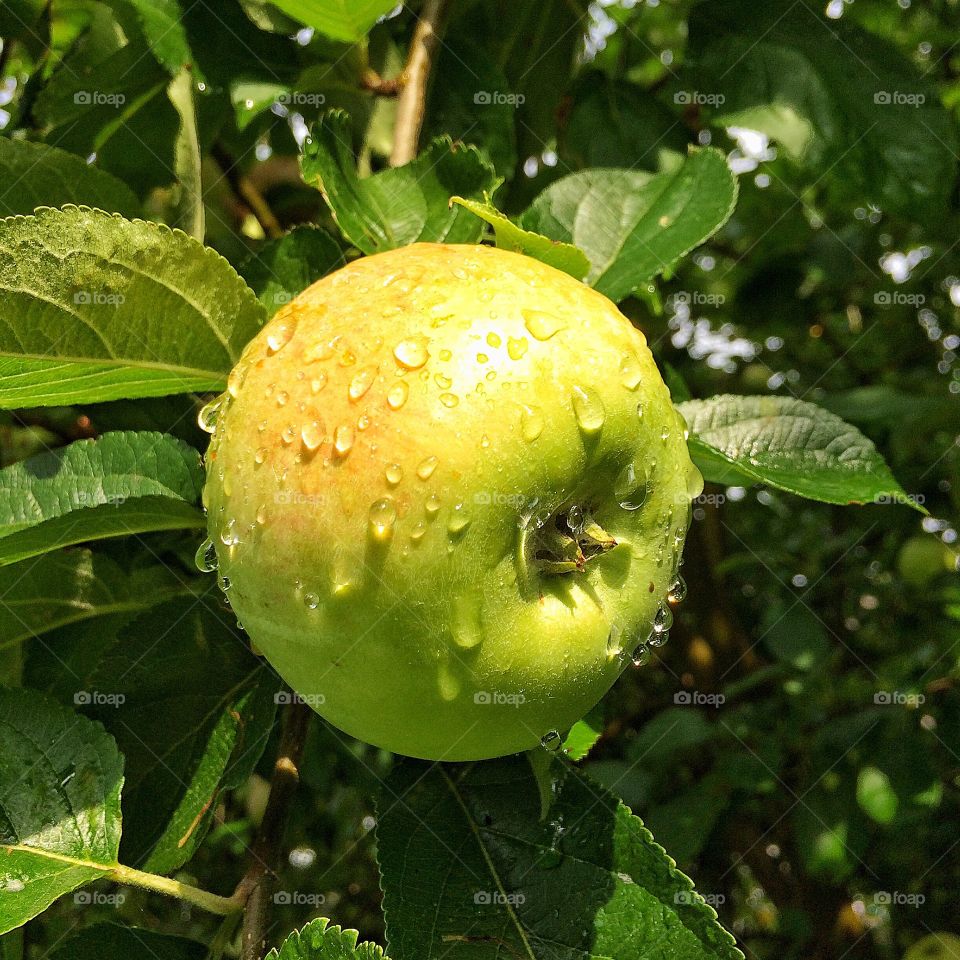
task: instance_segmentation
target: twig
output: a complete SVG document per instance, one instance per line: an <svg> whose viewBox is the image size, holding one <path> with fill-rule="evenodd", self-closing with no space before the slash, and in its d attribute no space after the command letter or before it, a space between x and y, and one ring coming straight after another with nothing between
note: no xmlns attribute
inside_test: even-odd
<svg viewBox="0 0 960 960"><path fill-rule="evenodd" d="M272 880L280 863L282 838L291 801L299 781L299 767L312 710L297 700L286 707L282 737L274 767L269 798L259 831L251 849L251 865L233 895L245 903L241 937L240 960L260 960L265 949L269 920Z"/></svg>
<svg viewBox="0 0 960 960"><path fill-rule="evenodd" d="M360 82L361 88L376 95L386 97L397 97L402 87L401 76L388 79L383 77L375 70L369 68L361 75Z"/></svg>
<svg viewBox="0 0 960 960"><path fill-rule="evenodd" d="M439 41L440 22L445 4L444 0L426 0L412 38L408 59L401 78L402 86L398 101L393 147L390 159L391 166L399 166L409 162L415 158L424 115L427 83L435 51Z"/></svg>
<svg viewBox="0 0 960 960"><path fill-rule="evenodd" d="M255 184L239 169L238 164L222 144L218 142L211 147L211 154L223 173L233 191L246 205L260 224L266 236L274 240L283 235L284 231L282 226Z"/></svg>

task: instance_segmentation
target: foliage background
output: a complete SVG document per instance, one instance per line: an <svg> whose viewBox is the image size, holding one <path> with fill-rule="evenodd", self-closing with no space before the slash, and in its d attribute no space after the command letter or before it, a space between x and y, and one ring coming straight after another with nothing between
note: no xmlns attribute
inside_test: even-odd
<svg viewBox="0 0 960 960"><path fill-rule="evenodd" d="M523 5L477 0L452 4L433 72L421 143L443 133L476 145L504 181L493 198L499 209L517 216L547 184L582 167L669 169L691 144L719 146L740 178L739 205L721 231L650 290L622 307L646 333L678 399L723 393L774 394L816 401L860 427L882 450L900 483L927 508L928 517L902 507L839 507L808 502L765 487L710 485L697 505L684 573L691 591L655 664L626 673L594 718L604 734L583 766L637 811L734 932L749 958L945 957L908 951L937 930L960 935L956 898L960 883L960 662L960 591L956 571L960 444L960 282L956 120L960 103L960 10L954 0L807 3L661 2L580 5L574 0ZM297 159L307 128L331 108L345 108L361 173L385 168L396 102L377 85L400 71L418 10L402 6L367 31L362 23L334 40L295 21L299 3L15 0L0 9L2 136L56 146L121 179L128 190L110 208L177 223L182 196L181 115L168 85L168 66L191 61L208 242L250 278L269 233L311 223L339 235L320 193L301 179ZM280 890L310 892L314 900L275 905L274 938L318 914L383 942L372 797L393 760L315 721L290 822ZM62 665L81 667L117 641L182 623L177 605L206 588L193 569L194 534L158 534L96 546L98 563L142 577L160 606L60 626L24 643L0 642L4 679L47 689L69 703L77 687ZM0 424L2 463L111 429L158 429L204 448L195 420L202 396L6 412ZM219 800L210 830L185 870L199 885L227 894L243 874L247 847L262 813L277 732ZM125 920L209 940L214 920L146 894L132 893L120 904L60 902L40 920L0 941L4 957L53 957L62 938L97 920ZM72 199L65 184L4 165L0 210L5 216ZM143 788L130 826L129 860L146 851L164 771L146 763ZM10 609L23 598L24 575L5 569L0 602ZM125 750L151 752L151 723L126 731ZM160 689L146 699L153 721L178 710ZM329 268L330 249L317 239L315 271Z"/></svg>

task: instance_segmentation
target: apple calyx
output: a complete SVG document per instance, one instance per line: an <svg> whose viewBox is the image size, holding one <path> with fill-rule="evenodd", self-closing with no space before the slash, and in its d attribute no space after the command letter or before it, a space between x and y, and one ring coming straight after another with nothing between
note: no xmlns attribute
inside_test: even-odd
<svg viewBox="0 0 960 960"><path fill-rule="evenodd" d="M575 505L552 516L536 531L533 549L533 561L541 573L551 575L565 575L584 572L588 564L617 547L617 540L609 534L581 507Z"/></svg>

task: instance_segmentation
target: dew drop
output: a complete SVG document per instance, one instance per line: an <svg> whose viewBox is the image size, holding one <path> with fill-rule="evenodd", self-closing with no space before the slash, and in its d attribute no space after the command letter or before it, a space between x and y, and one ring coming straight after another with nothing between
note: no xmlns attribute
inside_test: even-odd
<svg viewBox="0 0 960 960"><path fill-rule="evenodd" d="M334 449L337 455L344 458L352 449L354 442L354 431L349 425L340 425L335 429L334 436Z"/></svg>
<svg viewBox="0 0 960 960"><path fill-rule="evenodd" d="M501 338L497 333L492 332L487 334L486 340L487 344L492 347L496 348L500 347L502 342Z"/></svg>
<svg viewBox="0 0 960 960"><path fill-rule="evenodd" d="M540 744L543 749L552 753L559 751L562 745L562 739L560 734L557 730L552 730L541 737Z"/></svg>
<svg viewBox="0 0 960 960"><path fill-rule="evenodd" d="M416 471L417 475L420 479L425 481L431 477L435 471L438 465L438 458L435 456L429 456L418 464Z"/></svg>
<svg viewBox="0 0 960 960"><path fill-rule="evenodd" d="M665 605L661 605L658 609L653 622L651 635L648 642L651 646L661 646L667 641L673 622L673 612Z"/></svg>
<svg viewBox="0 0 960 960"><path fill-rule="evenodd" d="M538 407L523 405L521 412L521 428L524 439L528 442L533 442L541 435L544 428L544 418L542 413Z"/></svg>
<svg viewBox="0 0 960 960"><path fill-rule="evenodd" d="M441 361L450 361L452 358L452 352L448 349L444 349L439 352L439 357Z"/></svg>
<svg viewBox="0 0 960 960"><path fill-rule="evenodd" d="M597 433L602 429L605 418L605 410L602 401L597 393L591 387L574 386L572 399L575 416L581 432L587 435L592 435Z"/></svg>
<svg viewBox="0 0 960 960"><path fill-rule="evenodd" d="M459 398L455 395L451 393L445 393L440 395L440 400L443 405L448 408L453 408L459 404Z"/></svg>
<svg viewBox="0 0 960 960"><path fill-rule="evenodd" d="M288 402L289 398L289 394L285 391L280 391L277 393L276 400L277 406L282 407Z"/></svg>
<svg viewBox="0 0 960 960"><path fill-rule="evenodd" d="M370 531L374 538L381 541L386 541L392 537L397 517L396 509L392 501L387 498L381 498L371 505L369 512Z"/></svg>
<svg viewBox="0 0 960 960"><path fill-rule="evenodd" d="M445 390L450 388L452 385L452 379L444 374L439 373L435 375L434 379L436 383L440 388Z"/></svg>
<svg viewBox="0 0 960 960"><path fill-rule="evenodd" d="M529 342L525 337L519 338L509 337L507 350L509 358L515 361L521 359L527 351L529 346Z"/></svg>
<svg viewBox="0 0 960 960"><path fill-rule="evenodd" d="M248 367L244 364L237 364L231 371L228 377L227 386L227 393L235 399L238 395L246 377Z"/></svg>
<svg viewBox="0 0 960 960"><path fill-rule="evenodd" d="M270 324L266 339L268 353L273 354L278 352L287 345L293 336L296 327L296 323L288 319L277 320Z"/></svg>
<svg viewBox="0 0 960 960"><path fill-rule="evenodd" d="M204 405L200 410L198 414L197 421L200 429L209 434L213 434L215 430L219 414L225 398L221 395Z"/></svg>
<svg viewBox="0 0 960 960"><path fill-rule="evenodd" d="M311 379L310 385L311 393L315 395L321 391L327 384L327 376L321 372L318 375Z"/></svg>
<svg viewBox="0 0 960 960"><path fill-rule="evenodd" d="M334 346L332 341L322 341L309 345L303 352L302 357L305 363L310 363L330 359L334 353Z"/></svg>
<svg viewBox="0 0 960 960"><path fill-rule="evenodd" d="M218 561L215 546L210 538L204 540L198 548L195 555L195 563L198 570L203 573L213 572L217 569Z"/></svg>
<svg viewBox="0 0 960 960"><path fill-rule="evenodd" d="M646 479L638 479L636 475L636 464L630 463L623 471L618 478L615 488L615 495L617 496L620 507L628 511L635 511L642 507L647 497L647 484Z"/></svg>
<svg viewBox="0 0 960 960"><path fill-rule="evenodd" d="M301 429L301 438L304 447L311 452L317 450L321 445L323 441L324 435L323 429L319 421L315 420L303 425Z"/></svg>
<svg viewBox="0 0 960 960"><path fill-rule="evenodd" d="M637 389L642 381L642 369L636 357L627 353L622 359L620 365L620 372L621 382L624 387L632 391Z"/></svg>
<svg viewBox="0 0 960 960"><path fill-rule="evenodd" d="M385 477L387 481L391 486L395 486L400 483L403 477L403 471L401 466L397 463L390 463L385 470Z"/></svg>
<svg viewBox="0 0 960 960"><path fill-rule="evenodd" d="M552 314L537 310L523 309L522 313L526 327L533 337L540 341L548 340L561 330L564 326L561 320Z"/></svg>
<svg viewBox="0 0 960 960"><path fill-rule="evenodd" d="M303 602L306 607L311 610L315 610L319 605L319 596L313 592L306 592L303 596Z"/></svg>
<svg viewBox="0 0 960 960"><path fill-rule="evenodd" d="M266 523L267 517L267 509L265 504L260 504L258 507L255 518L257 523L262 526Z"/></svg>
<svg viewBox="0 0 960 960"><path fill-rule="evenodd" d="M283 429L281 436L282 441L286 444L292 443L297 433L296 428L291 424Z"/></svg>
<svg viewBox="0 0 960 960"><path fill-rule="evenodd" d="M688 587L683 577L678 575L676 579L670 588L668 596L669 601L675 603L679 603L686 599Z"/></svg>
<svg viewBox="0 0 960 960"><path fill-rule="evenodd" d="M447 702L452 702L458 698L461 688L461 681L454 673L451 667L447 664L442 664L439 669L438 674L438 691L442 699Z"/></svg>
<svg viewBox="0 0 960 960"><path fill-rule="evenodd" d="M651 658L651 652L646 643L642 643L634 649L631 655L631 661L635 667L643 666L650 662Z"/></svg>
<svg viewBox="0 0 960 960"><path fill-rule="evenodd" d="M412 370L418 369L426 364L429 357L426 337L412 337L398 341L393 350L393 354L396 360L402 367Z"/></svg>
<svg viewBox="0 0 960 960"><path fill-rule="evenodd" d="M376 369L372 367L367 367L356 374L352 379L348 388L348 396L351 401L355 402L361 398L368 392L374 381L376 376Z"/></svg>
<svg viewBox="0 0 960 960"><path fill-rule="evenodd" d="M265 447L259 447L255 453L254 458L255 464L262 465L266 461L268 454L268 449Z"/></svg>
<svg viewBox="0 0 960 960"><path fill-rule="evenodd" d="M451 514L448 524L448 530L451 535L458 535L467 529L471 521L465 510L465 506L462 502L455 505Z"/></svg>
<svg viewBox="0 0 960 960"><path fill-rule="evenodd" d="M400 381L393 386L389 391L387 397L387 402L391 409L397 410L404 406L408 398L409 392L409 388L406 382Z"/></svg>
<svg viewBox="0 0 960 960"><path fill-rule="evenodd" d="M419 542L425 534L427 529L426 524L422 521L418 521L411 530L410 537L414 542Z"/></svg>
<svg viewBox="0 0 960 960"><path fill-rule="evenodd" d="M432 493L427 499L425 503L425 511L428 517L435 517L441 506L441 501L438 495Z"/></svg>
<svg viewBox="0 0 960 960"><path fill-rule="evenodd" d="M225 524L220 534L221 541L225 546L230 547L236 546L241 541L237 529L236 518L230 518Z"/></svg>
<svg viewBox="0 0 960 960"><path fill-rule="evenodd" d="M229 577L218 573L217 582L218 582L218 586L223 593L227 593L231 589L232 583Z"/></svg>
<svg viewBox="0 0 960 960"><path fill-rule="evenodd" d="M606 652L608 659L615 659L621 657L623 652L622 637L622 632L617 624L611 624L608 634L606 645Z"/></svg>
<svg viewBox="0 0 960 960"><path fill-rule="evenodd" d="M475 593L469 592L461 595L455 599L453 607L453 635L455 643L463 649L471 649L477 647L483 640L480 599Z"/></svg>

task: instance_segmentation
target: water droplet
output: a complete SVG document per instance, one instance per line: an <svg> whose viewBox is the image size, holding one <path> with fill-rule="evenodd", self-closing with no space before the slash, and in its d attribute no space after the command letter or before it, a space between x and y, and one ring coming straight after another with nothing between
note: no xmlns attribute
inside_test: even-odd
<svg viewBox="0 0 960 960"><path fill-rule="evenodd" d="M636 464L630 463L623 471L618 478L615 487L615 494L622 509L634 511L642 507L647 497L647 483L645 478L639 479L636 474Z"/></svg>
<svg viewBox="0 0 960 960"><path fill-rule="evenodd" d="M687 494L691 501L695 500L703 494L704 486L704 480L702 475L699 470L691 464L688 470L687 477Z"/></svg>
<svg viewBox="0 0 960 960"><path fill-rule="evenodd" d="M324 436L324 432L322 426L319 421L315 420L303 425L301 429L301 437L304 447L311 452L317 450L322 444Z"/></svg>
<svg viewBox="0 0 960 960"><path fill-rule="evenodd" d="M310 363L330 359L334 353L334 343L331 341L322 341L310 345L303 350L302 357L305 363Z"/></svg>
<svg viewBox="0 0 960 960"><path fill-rule="evenodd" d="M428 517L434 517L440 509L441 505L441 501L438 495L432 493L427 499L425 503L425 511Z"/></svg>
<svg viewBox="0 0 960 960"><path fill-rule="evenodd" d="M321 391L327 384L327 376L321 372L311 379L310 385L311 393L315 395Z"/></svg>
<svg viewBox="0 0 960 960"><path fill-rule="evenodd" d="M521 411L521 428L524 439L528 442L533 442L541 435L544 428L544 418L542 413L539 408L525 405Z"/></svg>
<svg viewBox="0 0 960 960"><path fill-rule="evenodd" d="M393 354L396 360L402 367L412 370L418 369L426 364L429 357L427 346L427 337L412 337L404 339L397 343L393 350Z"/></svg>
<svg viewBox="0 0 960 960"><path fill-rule="evenodd" d="M489 362L489 356L484 353L477 353L476 358L477 362L483 364Z"/></svg>
<svg viewBox="0 0 960 960"><path fill-rule="evenodd" d="M348 349L343 352L340 357L338 362L340 366L345 367L350 366L356 363L357 358L355 353Z"/></svg>
<svg viewBox="0 0 960 960"><path fill-rule="evenodd" d="M443 405L449 408L457 406L459 402L459 398L455 395L451 393L445 393L440 395L440 400Z"/></svg>
<svg viewBox="0 0 960 960"><path fill-rule="evenodd" d="M200 410L198 414L197 421L200 429L209 434L213 434L215 430L219 414L225 398L221 395L204 405Z"/></svg>
<svg viewBox="0 0 960 960"><path fill-rule="evenodd" d="M552 314L536 310L525 309L521 311L526 328L537 340L546 341L564 328L564 324L559 318Z"/></svg>
<svg viewBox="0 0 960 960"><path fill-rule="evenodd" d="M204 540L198 548L195 555L195 563L197 568L200 572L207 573L217 570L218 560L215 547L212 541L209 538Z"/></svg>
<svg viewBox="0 0 960 960"><path fill-rule="evenodd" d="M486 340L487 344L492 347L496 348L500 347L502 342L501 338L497 333L492 332L487 334Z"/></svg>
<svg viewBox="0 0 960 960"><path fill-rule="evenodd" d="M442 699L447 702L451 702L458 697L461 689L461 681L455 674L449 664L441 664L438 673L438 690Z"/></svg>
<svg viewBox="0 0 960 960"><path fill-rule="evenodd" d="M687 585L683 577L679 575L671 586L668 596L669 602L680 603L687 597Z"/></svg>
<svg viewBox="0 0 960 960"><path fill-rule="evenodd" d="M642 401L637 403L637 414L639 419L642 419L644 414L643 403Z"/></svg>
<svg viewBox="0 0 960 960"><path fill-rule="evenodd" d="M434 379L436 383L440 388L445 390L450 388L452 385L452 379L445 375L439 373L435 375Z"/></svg>
<svg viewBox="0 0 960 960"><path fill-rule="evenodd" d="M277 406L281 407L287 404L289 398L289 394L285 391L280 391L277 393L276 400Z"/></svg>
<svg viewBox="0 0 960 960"><path fill-rule="evenodd" d="M562 738L559 732L555 730L551 730L542 737L540 741L541 747L551 753L556 752L562 747Z"/></svg>
<svg viewBox="0 0 960 960"><path fill-rule="evenodd" d="M370 531L374 538L381 541L388 540L392 536L397 517L396 510L393 501L387 498L381 498L373 503L369 511Z"/></svg>
<svg viewBox="0 0 960 960"><path fill-rule="evenodd" d="M267 509L265 504L259 504L255 517L257 524L264 525L267 518Z"/></svg>
<svg viewBox="0 0 960 960"><path fill-rule="evenodd" d="M228 377L227 386L227 392L231 397L236 398L239 393L247 374L247 364L237 364L231 371Z"/></svg>
<svg viewBox="0 0 960 960"><path fill-rule="evenodd" d="M220 534L221 542L226 546L231 547L237 545L240 541L239 534L237 531L237 525L235 517L227 520Z"/></svg>
<svg viewBox="0 0 960 960"><path fill-rule="evenodd" d="M388 465L385 471L385 476L387 481L391 486L395 486L400 483L403 477L403 471L401 466L397 463L393 463Z"/></svg>
<svg viewBox="0 0 960 960"><path fill-rule="evenodd" d="M444 349L439 352L439 357L441 361L448 361L452 359L452 352L448 349Z"/></svg>
<svg viewBox="0 0 960 960"><path fill-rule="evenodd" d="M370 425L371 421L367 414L361 414L358 418L356 426L359 431L363 431L367 429Z"/></svg>
<svg viewBox="0 0 960 960"><path fill-rule="evenodd" d="M631 661L635 667L643 666L650 662L651 656L651 652L646 643L642 643L636 647L631 655Z"/></svg>
<svg viewBox="0 0 960 960"><path fill-rule="evenodd" d="M218 582L218 586L222 592L226 593L231 589L232 583L229 577L218 573L217 582Z"/></svg>
<svg viewBox="0 0 960 960"><path fill-rule="evenodd" d="M666 442L669 438L671 436L669 428L665 425L661 429L660 437L661 441Z"/></svg>
<svg viewBox="0 0 960 960"><path fill-rule="evenodd" d="M283 319L275 320L269 325L266 340L268 353L273 354L279 352L283 347L287 345L293 336L296 327L296 323L289 319Z"/></svg>
<svg viewBox="0 0 960 960"><path fill-rule="evenodd" d="M406 403L409 393L409 388L406 382L400 381L393 386L389 391L387 397L387 402L390 407L395 410L399 409Z"/></svg>
<svg viewBox="0 0 960 960"><path fill-rule="evenodd" d="M311 610L315 610L319 605L319 596L313 592L306 592L303 596L303 602L306 607Z"/></svg>
<svg viewBox="0 0 960 960"><path fill-rule="evenodd" d="M426 524L422 521L417 521L417 522L412 529L410 535L411 540L417 542L421 540L425 534L427 529Z"/></svg>
<svg viewBox="0 0 960 960"><path fill-rule="evenodd" d="M417 465L416 472L418 477L424 481L430 478L436 470L438 463L438 458L435 456L428 456Z"/></svg>
<svg viewBox="0 0 960 960"><path fill-rule="evenodd" d="M261 447L255 452L254 459L255 464L262 465L268 457L268 449L265 447Z"/></svg>
<svg viewBox="0 0 960 960"><path fill-rule="evenodd" d="M622 637L622 632L617 624L612 624L609 629L606 646L606 651L608 659L615 659L621 657L623 652Z"/></svg>
<svg viewBox="0 0 960 960"><path fill-rule="evenodd" d="M349 453L353 446L354 442L354 431L349 425L340 425L335 429L334 436L334 449L338 456L344 457Z"/></svg>
<svg viewBox="0 0 960 960"><path fill-rule="evenodd" d="M578 535L583 531L586 522L582 509L579 505L573 504L567 512L567 524L571 532Z"/></svg>
<svg viewBox="0 0 960 960"><path fill-rule="evenodd" d="M525 337L519 338L509 337L507 350L509 358L515 361L521 359L527 351L529 346L529 342Z"/></svg>
<svg viewBox="0 0 960 960"><path fill-rule="evenodd" d="M462 502L455 505L451 514L448 524L448 530L451 535L459 535L468 527L471 521L465 510L465 506Z"/></svg>
<svg viewBox="0 0 960 960"><path fill-rule="evenodd" d="M647 642L650 646L657 647L661 646L667 642L670 629L673 623L673 612L665 605L661 605L658 609L653 622L651 634Z"/></svg>
<svg viewBox="0 0 960 960"><path fill-rule="evenodd" d="M372 367L367 367L356 374L352 379L348 388L348 396L351 401L355 402L361 398L368 392L374 381L376 376L376 369Z"/></svg>
<svg viewBox="0 0 960 960"><path fill-rule="evenodd" d="M479 645L483 639L483 632L481 618L481 602L479 596L474 592L468 592L461 595L454 600L453 611L453 634L454 640L458 646L464 649L471 649Z"/></svg>
<svg viewBox="0 0 960 960"><path fill-rule="evenodd" d="M591 387L574 386L572 398L574 413L581 432L587 435L597 434L602 428L605 418L605 410L602 401L597 393Z"/></svg>
<svg viewBox="0 0 960 960"><path fill-rule="evenodd" d="M292 443L297 433L295 426L289 423L282 431L281 436L283 443L288 444Z"/></svg>
<svg viewBox="0 0 960 960"><path fill-rule="evenodd" d="M643 376L641 367L639 362L635 356L628 354L622 358L620 365L620 370L621 382L623 386L632 391L637 389L642 381Z"/></svg>

